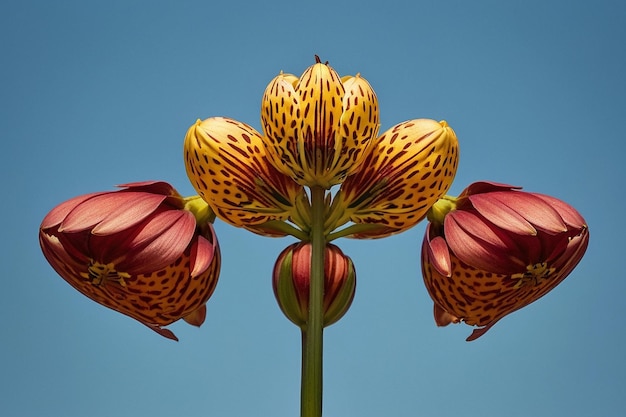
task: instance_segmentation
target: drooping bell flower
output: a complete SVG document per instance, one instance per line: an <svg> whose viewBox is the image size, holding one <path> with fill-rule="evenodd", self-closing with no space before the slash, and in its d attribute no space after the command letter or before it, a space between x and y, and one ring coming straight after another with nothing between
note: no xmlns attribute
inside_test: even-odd
<svg viewBox="0 0 626 417"><path fill-rule="evenodd" d="M221 258L217 239L212 225L206 221L207 207L198 197L184 199L166 182L138 182L121 185L122 190L88 194L70 199L51 210L41 223L39 234L40 245L47 260L59 275L82 294L103 305L135 319L167 338L178 340L171 331L162 327L181 319L199 327L204 322L207 302L214 290L219 276Z"/></svg>
<svg viewBox="0 0 626 417"><path fill-rule="evenodd" d="M438 122L430 119L416 119L401 123L389 129L374 141L367 153L360 170L346 179L336 197L335 208L341 216L336 222L341 224L349 220L356 223L373 225L370 230L351 236L358 238L379 238L404 231L412 227L424 218L432 205L447 192L455 176L458 163L458 142L454 132L445 121Z"/></svg>
<svg viewBox="0 0 626 417"><path fill-rule="evenodd" d="M547 293L567 277L582 258L588 245L589 233L585 220L574 208L560 200L546 195L521 191L519 187L487 182L477 182L466 188L458 198L446 198L437 203L429 214L429 222L422 247L422 269L424 281L434 304L435 322L441 326L462 321L477 327L467 340L473 340L481 336L503 317L533 302Z"/></svg>
<svg viewBox="0 0 626 417"><path fill-rule="evenodd" d="M295 324L301 327L305 325L308 319L311 259L312 245L308 242L299 242L291 245L281 252L276 262L273 273L273 288L275 296L281 309L287 318ZM323 327L328 326L338 321L348 310L354 297L356 285L356 273L352 260L341 251L339 247L332 244L327 244L325 252L324 278Z"/></svg>
<svg viewBox="0 0 626 417"><path fill-rule="evenodd" d="M379 127L379 112L377 98L369 83L358 74L341 78L331 66L323 63L316 57L317 63L305 70L300 78L290 74L280 74L272 80L266 89L262 101L261 120L269 152L276 168L303 186L320 186L326 189L341 182L359 168L370 142L376 137Z"/></svg>
<svg viewBox="0 0 626 417"><path fill-rule="evenodd" d="M298 210L309 203L302 187L280 172L268 161L267 153L261 136L254 128L232 119L220 117L212 117L203 121L199 120L189 128L184 143L184 155L187 174L194 188L220 219L234 226L243 227L260 234L271 236L282 235L262 226L267 222L290 220L301 226L305 221L300 216L306 209Z"/></svg>

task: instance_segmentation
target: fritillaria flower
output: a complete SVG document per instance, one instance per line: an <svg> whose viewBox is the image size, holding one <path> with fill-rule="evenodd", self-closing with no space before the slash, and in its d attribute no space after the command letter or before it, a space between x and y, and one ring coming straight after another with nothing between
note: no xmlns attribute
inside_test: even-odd
<svg viewBox="0 0 626 417"><path fill-rule="evenodd" d="M308 319L312 244L308 242L300 242L291 245L281 252L275 264L273 275L273 287L276 298L281 309L288 319L300 327L305 326ZM354 266L350 258L344 254L338 247L332 244L327 244L325 252L323 314L323 325L328 326L339 320L348 310L354 297L356 285L356 274Z"/></svg>
<svg viewBox="0 0 626 417"><path fill-rule="evenodd" d="M391 128L375 140L370 147L360 170L350 177L342 184L334 203L334 209L340 219L329 219L329 223L343 223L348 219L355 223L368 224L374 226L367 231L352 235L358 238L379 238L404 231L414 226L425 217L428 210L449 189L456 173L458 162L458 142L454 132L445 121L438 122L430 119L417 119L401 123Z"/></svg>
<svg viewBox="0 0 626 417"><path fill-rule="evenodd" d="M588 245L589 235L585 221L575 209L562 201L546 195L520 191L519 187L487 182L477 182L466 188L458 198L441 199L429 214L430 223L427 228L422 248L422 267L425 284L434 303L435 322L441 326L462 321L473 326L479 326L467 340L473 340L481 336L503 317L537 300L563 281L580 261Z"/></svg>
<svg viewBox="0 0 626 417"><path fill-rule="evenodd" d="M280 235L263 227L266 222L290 220L300 225L307 222L301 218L307 215L306 209L308 201L302 187L280 172L269 162L262 137L254 128L232 119L220 117L212 117L203 121L199 120L189 128L184 143L185 166L192 185L220 219L234 226L246 228L254 232L271 236Z"/></svg>
<svg viewBox="0 0 626 417"><path fill-rule="evenodd" d="M266 88L261 108L262 135L250 126L232 119L216 117L197 122L189 129L185 138L184 151L187 173L195 189L219 218L230 224L267 236L282 236L290 234L307 241L312 225L311 204L304 187L328 189L337 184L342 185L334 197L327 193L324 231L326 235L336 232L332 237L379 238L407 230L423 219L429 209L450 187L458 166L458 142L454 132L445 121L418 119L399 123L377 138L379 115L377 98L369 83L359 75L340 78L334 69L316 57L317 62L306 70L301 77L282 73L275 77ZM339 230L341 226L349 222L361 227Z"/></svg>
<svg viewBox="0 0 626 417"><path fill-rule="evenodd" d="M42 221L39 233L40 244L46 258L59 275L82 294L103 305L135 319L167 338L178 340L171 331L162 327L181 319L199 327L204 322L207 302L217 283L220 267L220 251L212 225L204 219L207 207L199 198L183 199L172 186L164 182L140 182L122 185L119 191L94 193L73 198L55 207Z"/></svg>
<svg viewBox="0 0 626 417"><path fill-rule="evenodd" d="M272 80L266 89L262 101L261 119L268 150L276 167L300 184L307 186L320 186L326 189L341 182L359 168L370 142L376 137L379 127L379 112L377 98L369 83L359 75L340 78L336 71L316 57L317 63L307 69L300 78L290 74L280 74Z"/></svg>

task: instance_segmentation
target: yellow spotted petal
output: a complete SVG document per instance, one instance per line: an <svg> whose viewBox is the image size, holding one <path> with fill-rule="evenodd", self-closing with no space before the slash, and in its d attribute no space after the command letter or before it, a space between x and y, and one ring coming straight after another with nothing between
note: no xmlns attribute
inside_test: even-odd
<svg viewBox="0 0 626 417"><path fill-rule="evenodd" d="M379 115L377 99L370 85L361 76L340 78L336 71L327 64L318 62L306 70L298 80L291 74L280 74L267 86L262 103L261 119L269 153L276 168L300 184L308 186L320 186L327 189L344 181L346 177L357 170L370 142L376 136L379 124Z"/></svg>
<svg viewBox="0 0 626 417"><path fill-rule="evenodd" d="M272 157L275 167L286 175L296 177L293 171L294 167L298 167L298 161L294 158L298 153L296 148L298 136L300 137L303 124L300 107L300 99L294 88L299 78L290 74L281 73L272 80L266 89L262 101L262 119L268 147L268 154ZM301 178L305 174L299 170Z"/></svg>
<svg viewBox="0 0 626 417"><path fill-rule="evenodd" d="M343 164L347 169L346 175L350 175L358 169L372 141L376 138L379 128L379 114L377 97L369 83L358 74L353 77L347 76L342 79L345 90L343 105L343 112L340 123L341 137L343 142L341 148L344 153L342 156Z"/></svg>
<svg viewBox="0 0 626 417"><path fill-rule="evenodd" d="M455 176L458 162L458 142L454 132L445 121L439 122L428 119L417 119L401 123L391 128L374 141L363 161L362 168L343 183L336 197L338 201L333 204L336 210L342 210L342 218L357 223L380 225L370 231L352 236L359 238L379 238L403 231L415 225L424 218L428 210L449 188Z"/></svg>
<svg viewBox="0 0 626 417"><path fill-rule="evenodd" d="M188 129L184 144L184 152L187 174L196 190L220 219L239 227L249 227L273 220L288 220L295 211L295 202L304 191L302 187L276 170L268 160L262 138L256 130L245 124L232 119L216 117L198 121Z"/></svg>

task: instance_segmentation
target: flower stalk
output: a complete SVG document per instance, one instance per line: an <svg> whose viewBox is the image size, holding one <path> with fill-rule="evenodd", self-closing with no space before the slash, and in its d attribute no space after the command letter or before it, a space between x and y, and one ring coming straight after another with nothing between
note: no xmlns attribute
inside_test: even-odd
<svg viewBox="0 0 626 417"><path fill-rule="evenodd" d="M324 187L314 185L311 189L311 209L312 213L311 236L312 251L311 256L311 277L310 284L309 317L307 324L302 327L302 358L301 403L301 417L322 417L323 347L323 307L324 285L324 255L326 244L326 238L324 232L325 211L326 207Z"/></svg>

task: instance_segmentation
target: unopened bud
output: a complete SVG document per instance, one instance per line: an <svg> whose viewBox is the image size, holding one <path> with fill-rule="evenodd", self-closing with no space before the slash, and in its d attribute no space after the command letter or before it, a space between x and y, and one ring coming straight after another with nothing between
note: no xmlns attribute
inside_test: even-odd
<svg viewBox="0 0 626 417"><path fill-rule="evenodd" d="M279 256L275 265L273 275L273 289L280 308L288 319L300 327L304 326L308 320L309 308L310 275L312 246L310 242L300 242L288 246ZM323 323L324 327L331 325L340 319L348 310L354 297L356 285L356 273L352 260L333 244L327 244L325 252L323 314Z"/></svg>

